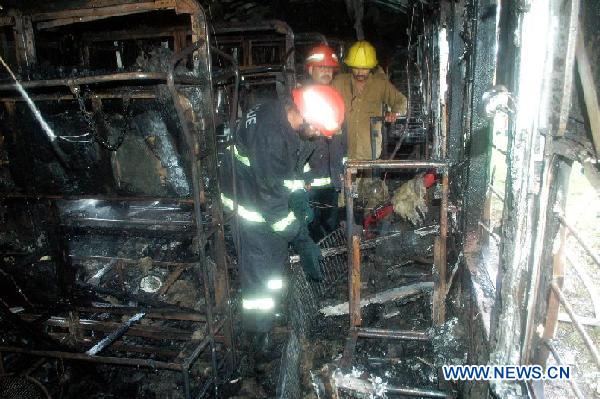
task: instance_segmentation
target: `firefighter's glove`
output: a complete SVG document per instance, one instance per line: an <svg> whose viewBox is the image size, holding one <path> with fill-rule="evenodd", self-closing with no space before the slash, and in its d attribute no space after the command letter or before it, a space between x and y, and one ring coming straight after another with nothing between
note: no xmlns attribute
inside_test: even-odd
<svg viewBox="0 0 600 399"><path fill-rule="evenodd" d="M309 235L308 231L305 227L300 229L300 231L298 235L292 243L292 245L298 254L304 271L310 278L316 281L323 281L323 274L320 263L321 255L320 248L314 242Z"/></svg>
<svg viewBox="0 0 600 399"><path fill-rule="evenodd" d="M312 279L316 281L322 281L323 275L320 264L321 252L319 247L313 241L307 242L302 242L298 249L298 253L300 257L303 268L306 274Z"/></svg>
<svg viewBox="0 0 600 399"><path fill-rule="evenodd" d="M314 217L314 213L309 203L309 193L305 190L296 190L290 194L289 201L289 208L294 214L297 219L307 225L313 221Z"/></svg>

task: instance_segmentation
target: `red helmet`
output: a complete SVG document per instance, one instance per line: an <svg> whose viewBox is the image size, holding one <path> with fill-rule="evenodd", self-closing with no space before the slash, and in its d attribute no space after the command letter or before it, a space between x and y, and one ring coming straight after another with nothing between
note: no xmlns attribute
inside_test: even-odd
<svg viewBox="0 0 600 399"><path fill-rule="evenodd" d="M303 87L294 89L292 92L293 100L305 121L313 126L325 136L329 137L336 133L340 129L343 122L345 109L343 99L337 90L327 85L308 85Z"/></svg>
<svg viewBox="0 0 600 399"><path fill-rule="evenodd" d="M305 63L307 68L310 66L318 66L339 68L338 58L336 54L333 49L326 45L322 44L312 48L307 57Z"/></svg>

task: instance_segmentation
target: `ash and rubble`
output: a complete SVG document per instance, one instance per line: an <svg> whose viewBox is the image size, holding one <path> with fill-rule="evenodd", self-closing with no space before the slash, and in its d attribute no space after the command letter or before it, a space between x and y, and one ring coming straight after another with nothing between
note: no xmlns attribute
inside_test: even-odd
<svg viewBox="0 0 600 399"><path fill-rule="evenodd" d="M340 397L359 397L363 398L386 397L386 386L415 386L437 389L439 367L445 364L464 364L467 356L466 333L455 317L440 326L431 328L431 294L425 291L407 297L392 299L383 303L373 303L363 308L363 325L376 328L425 331L432 337L430 342L370 340L359 340L351 369L340 369L337 365L342 355L348 327L348 314L316 318L314 331L304 343L303 352L308 353L302 358L301 371L305 397L323 397L328 378L338 381L340 387L344 386L343 381L352 380L352 390L339 389L345 393ZM406 254L396 253L396 258L389 258L385 264L377 253L380 247L363 253L362 276L370 276L363 280L363 296L376 295L390 287L400 287L413 281L430 277L431 265L408 260ZM347 298L347 281L343 279L320 298L320 304L330 304ZM394 275L393 271L399 269L405 273Z"/></svg>

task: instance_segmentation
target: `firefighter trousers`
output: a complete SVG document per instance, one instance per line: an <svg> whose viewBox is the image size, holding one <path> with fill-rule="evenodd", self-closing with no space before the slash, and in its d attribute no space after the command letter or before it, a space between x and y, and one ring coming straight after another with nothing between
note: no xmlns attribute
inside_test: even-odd
<svg viewBox="0 0 600 399"><path fill-rule="evenodd" d="M242 295L242 307L244 328L249 332L267 332L271 328L275 315L281 309L284 270L289 258L288 249L288 240L274 233L266 223L256 223L239 220L239 230L234 236L238 257L238 264Z"/></svg>

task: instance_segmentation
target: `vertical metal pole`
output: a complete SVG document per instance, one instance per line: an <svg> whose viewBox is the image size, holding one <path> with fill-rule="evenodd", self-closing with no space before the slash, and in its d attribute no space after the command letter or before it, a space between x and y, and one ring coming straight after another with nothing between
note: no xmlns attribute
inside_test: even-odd
<svg viewBox="0 0 600 399"><path fill-rule="evenodd" d="M229 283L228 270L225 270L225 274L222 280L218 283L222 288L218 290L219 294L216 297L217 306L222 307L223 304L227 307L226 312L228 319L224 327L224 332L226 344L231 349L232 357L232 369L236 362L236 355L235 344L233 336L233 326L232 322L233 316L229 302ZM238 62L235 58L215 47L211 46L212 50L231 63L234 69L235 78L233 91L232 106L230 110L229 124L231 135L232 146L236 144L236 125L239 94L239 87L240 75ZM240 247L239 234L239 220L237 191L236 160L234 156L234 151L230 151L231 171L233 193L234 234L235 246L238 251ZM221 199L214 199L219 202L219 224L220 228L217 234L217 238L218 242L224 245L217 251L222 253L222 259L225 269L228 267L225 256L226 252L224 244L225 241L223 229L223 217ZM238 268L243 268L239 258L238 260ZM218 194L222 193L219 187Z"/></svg>
<svg viewBox="0 0 600 399"><path fill-rule="evenodd" d="M357 171L350 168L346 168L344 176L344 190L346 210L346 223L347 231L346 235L347 241L348 280L350 320L351 327L354 326L353 309L355 308L354 285L354 233L354 219L353 204L352 181L352 176Z"/></svg>
<svg viewBox="0 0 600 399"><path fill-rule="evenodd" d="M568 235L568 229L557 221L557 229L556 237L553 237L553 241L558 240L558 249L553 253L548 255L547 265L552 265L552 278L561 289L563 286L565 270L566 246ZM558 316L560 304L557 294L553 290L548 288L548 301L546 307L546 312L544 330L540 340L550 340L554 337L558 324ZM569 182L571 171L571 165L561 161L556 173L556 177L557 193L554 207L564 211ZM538 352L534 361L535 364L540 364L545 366L549 353L548 346L540 345Z"/></svg>
<svg viewBox="0 0 600 399"><path fill-rule="evenodd" d="M558 364L562 366L566 365L566 364L552 343L548 340L541 341L544 343L546 348L551 352L555 359ZM573 391L577 399L583 399L584 397L581 391L574 378L570 378L568 381L570 384Z"/></svg>
<svg viewBox="0 0 600 399"><path fill-rule="evenodd" d="M437 273L434 288L432 314L432 318L434 325L440 325L444 323L445 319L445 301L448 289L447 284L447 244L448 220L447 216L448 206L448 193L449 181L448 170L444 169L442 180L442 194L440 210L440 236L435 240L434 251L434 263Z"/></svg>
<svg viewBox="0 0 600 399"><path fill-rule="evenodd" d="M189 375L189 371L186 367L182 372L184 386L184 390L185 398L187 399L191 399L191 393Z"/></svg>
<svg viewBox="0 0 600 399"><path fill-rule="evenodd" d="M191 167L194 208L194 216L197 234L194 243L194 250L198 257L198 261L195 265L195 271L199 280L203 283L206 306L207 336L210 344L215 386L215 396L217 396L218 382L218 365L216 357L216 349L214 337L214 324L213 307L210 289L210 283L205 250L206 238L202 224L203 218L202 204L204 197L204 191L201 160L199 156L199 149L198 136L195 129L191 130L189 124L193 122L187 119L185 110L180 101L180 96L174 84L174 71L176 66L184 57L193 52L194 56L194 67L197 72L200 67L200 58L197 50L205 49L204 57L210 56L208 46L206 24L202 13L191 15L193 34L204 33L205 39L200 40L172 58L167 80L167 85L173 98L174 105L184 133L188 153L188 157ZM209 125L205 130L212 134L213 145L215 140L214 131L214 121L211 113ZM212 96L208 95L208 108L212 110ZM216 199L216 206L220 208L220 199ZM208 195L213 194L213 206L215 190L211 190ZM211 81L209 81L208 92L212 90ZM208 74L210 78L210 62L208 61ZM218 181L212 183L218 185Z"/></svg>
<svg viewBox="0 0 600 399"><path fill-rule="evenodd" d="M351 269L351 290L352 306L350 309L350 315L351 319L350 321L351 327L359 327L362 323L360 302L361 292L360 293L361 285L361 262L360 241L360 237L356 235L352 235L352 253L351 255L353 259Z"/></svg>
<svg viewBox="0 0 600 399"><path fill-rule="evenodd" d="M440 234L434 245L434 263L437 273L437 277L434 288L432 310L432 320L434 325L440 325L444 323L445 319L445 301L448 289L447 286L447 246L448 220L449 173L448 167L443 169L442 182L442 195L440 209ZM448 153L447 142L447 130L443 128L440 132L440 154L442 159L446 159Z"/></svg>
<svg viewBox="0 0 600 399"><path fill-rule="evenodd" d="M204 50L204 60L208 74L208 82L207 95L208 106L206 106L208 123L205 131L208 135L206 142L211 144L212 150L212 164L207 166L212 169L211 177L213 185L217 185L209 192L213 209L213 211L220 215L219 226L222 236L217 238L217 242L222 237L223 241L217 250L221 252L220 259L214 259L224 263L217 263L217 273L224 276L225 283L227 286L228 274L224 245L224 238L222 220L222 206L220 196L220 189L216 169L217 156L216 149L216 130L213 103L212 64L209 33L204 12L199 12L190 18L198 21L199 32L201 32L204 43L202 50ZM210 296L209 277L206 260L203 264L203 272L206 283L204 285L207 314L207 318L208 336L210 341L211 357L213 370L215 397L218 397L219 378L215 339L215 326L212 305ZM214 291L218 291L217 286ZM220 276L217 280L221 280ZM227 291L224 295L228 295Z"/></svg>

